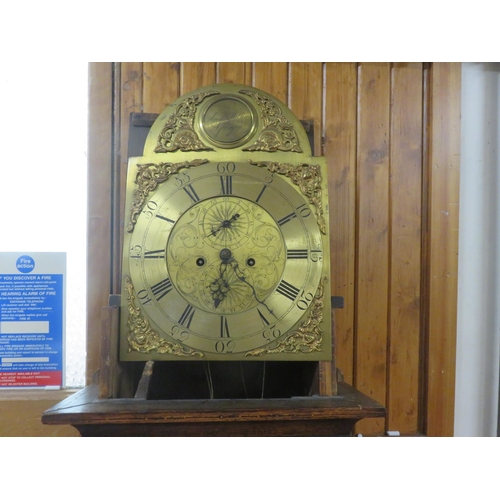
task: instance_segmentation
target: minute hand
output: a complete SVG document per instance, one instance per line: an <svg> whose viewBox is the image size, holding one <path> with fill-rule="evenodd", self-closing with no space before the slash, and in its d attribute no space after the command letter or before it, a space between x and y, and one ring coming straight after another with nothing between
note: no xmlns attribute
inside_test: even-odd
<svg viewBox="0 0 500 500"><path fill-rule="evenodd" d="M228 261L238 279L246 284L251 288L253 296L258 303L266 307L270 314L277 318L271 309L267 305L266 303L260 300L257 296L254 286L248 282L243 272L240 270L238 262L232 256Z"/></svg>

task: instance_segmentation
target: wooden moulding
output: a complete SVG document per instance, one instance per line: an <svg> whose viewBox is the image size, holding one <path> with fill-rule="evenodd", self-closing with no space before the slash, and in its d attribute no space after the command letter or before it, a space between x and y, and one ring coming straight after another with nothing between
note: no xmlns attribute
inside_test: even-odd
<svg viewBox="0 0 500 500"><path fill-rule="evenodd" d="M78 429L82 436L348 436L352 434L355 423L361 419L385 416L385 408L345 383L339 382L339 395L330 397L303 397L285 399L201 400L146 401L139 398L125 398L105 400L99 399L97 385L88 386L45 412L42 418L43 424L60 425L71 425Z"/></svg>

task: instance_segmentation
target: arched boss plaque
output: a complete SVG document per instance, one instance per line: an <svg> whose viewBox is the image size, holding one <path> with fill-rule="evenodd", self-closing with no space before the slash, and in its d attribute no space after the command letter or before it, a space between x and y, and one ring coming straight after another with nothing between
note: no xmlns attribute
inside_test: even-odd
<svg viewBox="0 0 500 500"><path fill-rule="evenodd" d="M312 157L308 140L302 125L287 107L269 94L250 87L232 84L221 84L202 88L185 95L164 110L150 130L142 157L130 158L127 177L125 234L123 254L120 360L261 360L314 361L331 359L330 273L326 163L323 157Z"/></svg>

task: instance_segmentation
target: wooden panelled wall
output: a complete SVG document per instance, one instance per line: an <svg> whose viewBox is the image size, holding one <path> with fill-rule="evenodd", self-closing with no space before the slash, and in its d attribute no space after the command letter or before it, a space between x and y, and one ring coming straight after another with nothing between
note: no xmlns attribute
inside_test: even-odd
<svg viewBox="0 0 500 500"><path fill-rule="evenodd" d="M119 293L119 267L123 221L123 187L126 172L129 117L131 112L160 113L164 107L182 94L202 86L220 82L243 83L267 91L286 103L300 119L314 120L315 134L314 155L326 156L329 170L331 239L332 295L343 295L346 307L336 312L336 341L337 363L346 381L387 407L387 419L363 420L356 430L365 435L382 435L387 430L397 430L404 435L426 434L432 436L453 435L455 367L460 115L460 63L144 63L91 63L90 68L88 354L88 381L99 364L99 312L110 293Z"/></svg>

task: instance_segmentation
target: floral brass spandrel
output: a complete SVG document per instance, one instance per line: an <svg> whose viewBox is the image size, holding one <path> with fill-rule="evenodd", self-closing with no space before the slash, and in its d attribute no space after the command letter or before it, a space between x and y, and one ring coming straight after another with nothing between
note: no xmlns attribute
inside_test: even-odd
<svg viewBox="0 0 500 500"><path fill-rule="evenodd" d="M284 353L299 353L301 354L321 351L323 336L323 331L321 327L323 316L325 284L329 281L324 276L311 303L309 313L306 320L302 322L298 330L290 332L285 338L281 340L273 347L256 349L247 353L246 356L260 356L269 354Z"/></svg>
<svg viewBox="0 0 500 500"><path fill-rule="evenodd" d="M257 103L261 112L262 126L262 130L258 138L255 143L243 149L245 151L265 151L269 152L282 151L288 151L302 153L297 134L293 126L283 114L280 108L274 101L259 93L249 90L240 90L241 93L251 96Z"/></svg>
<svg viewBox="0 0 500 500"><path fill-rule="evenodd" d="M214 149L202 143L194 129L194 120L198 104L202 102L206 97L220 93L215 91L199 93L189 97L180 103L165 124L158 138L155 153L160 153L173 152L179 150L184 152L206 150L212 151Z"/></svg>
<svg viewBox="0 0 500 500"><path fill-rule="evenodd" d="M195 167L207 163L208 159L196 159L196 160L177 163L161 163L157 164L153 163L141 164L137 165L138 169L135 182L137 186L133 193L132 206L130 212L130 219L127 228L127 232L132 232L137 221L137 218L144 206L146 200L150 192L155 190L159 184L163 183L173 175L177 174L180 169Z"/></svg>
<svg viewBox="0 0 500 500"><path fill-rule="evenodd" d="M128 329L128 333L127 338L129 347L129 351L135 351L143 353L148 353L152 351L156 351L161 354L168 354L186 357L194 356L203 357L203 353L172 342L169 342L161 337L156 331L152 329L148 320L142 316L140 308L136 305L136 301L133 284L128 276L125 276L125 286L127 293L127 305L129 314L127 323Z"/></svg>
<svg viewBox="0 0 500 500"><path fill-rule="evenodd" d="M326 235L326 223L324 215L324 210L322 204L322 179L319 165L304 164L294 165L287 163L283 163L266 161L256 162L249 160L249 163L256 166L267 168L270 172L285 176L292 180L293 183L300 188L301 192L306 196L311 204L315 207L318 226L322 233Z"/></svg>

